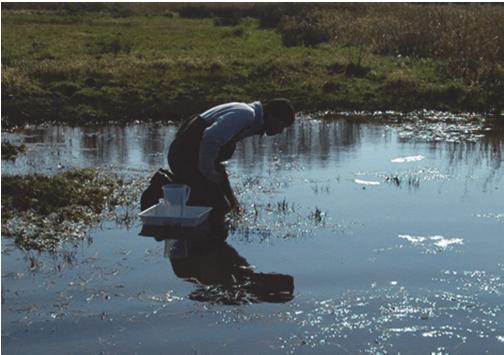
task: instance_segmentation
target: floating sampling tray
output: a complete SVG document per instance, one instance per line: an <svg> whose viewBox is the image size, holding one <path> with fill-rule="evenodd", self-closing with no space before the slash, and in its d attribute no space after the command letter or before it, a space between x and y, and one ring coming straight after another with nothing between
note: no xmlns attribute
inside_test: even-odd
<svg viewBox="0 0 504 355"><path fill-rule="evenodd" d="M139 214L144 225L151 226L187 227L196 227L206 221L213 207L195 206L184 206L182 209L178 206L173 206L162 204L157 204L143 211Z"/></svg>

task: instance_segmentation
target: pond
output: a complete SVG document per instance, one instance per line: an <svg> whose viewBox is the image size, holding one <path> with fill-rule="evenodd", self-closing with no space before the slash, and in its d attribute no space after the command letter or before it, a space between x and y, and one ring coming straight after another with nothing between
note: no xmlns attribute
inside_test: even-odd
<svg viewBox="0 0 504 355"><path fill-rule="evenodd" d="M504 190L503 174L504 132L501 122L469 115L457 117L436 113L413 118L406 116L379 118L348 114L330 120L302 119L279 137L252 137L240 143L233 158L227 168L245 214L233 227L224 245L206 246L156 240L138 235L141 225L138 217L131 226L109 221L92 230L89 240L65 244L57 254L18 250L10 239L2 238L2 345L4 353L169 353L186 354L223 353L267 354L272 353L463 353L502 352L504 345ZM77 167L96 167L147 180L155 170L166 165L166 152L177 128L173 125L137 124L97 128L56 126L26 127L14 133L2 133L2 139L27 145L27 151L14 162L2 161L2 174L54 173Z"/></svg>

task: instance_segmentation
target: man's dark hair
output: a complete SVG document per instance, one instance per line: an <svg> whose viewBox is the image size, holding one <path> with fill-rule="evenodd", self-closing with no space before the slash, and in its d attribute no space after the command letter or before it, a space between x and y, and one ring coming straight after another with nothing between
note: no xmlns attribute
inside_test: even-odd
<svg viewBox="0 0 504 355"><path fill-rule="evenodd" d="M290 100L283 98L276 98L267 102L264 106L264 110L267 115L273 115L281 120L289 127L294 121L295 117L295 113L294 108Z"/></svg>

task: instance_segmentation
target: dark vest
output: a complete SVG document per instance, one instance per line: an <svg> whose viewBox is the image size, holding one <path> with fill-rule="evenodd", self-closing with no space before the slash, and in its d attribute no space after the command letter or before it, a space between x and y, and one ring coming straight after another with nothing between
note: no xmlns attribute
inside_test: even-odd
<svg viewBox="0 0 504 355"><path fill-rule="evenodd" d="M198 165L199 150L202 137L205 129L212 125L198 115L195 115L184 122L177 131L174 141L171 143L168 155L168 160L170 167L175 174L179 172L196 172ZM236 143L237 135L236 137L222 147L221 146L216 164L223 161L229 160L232 156L236 148Z"/></svg>

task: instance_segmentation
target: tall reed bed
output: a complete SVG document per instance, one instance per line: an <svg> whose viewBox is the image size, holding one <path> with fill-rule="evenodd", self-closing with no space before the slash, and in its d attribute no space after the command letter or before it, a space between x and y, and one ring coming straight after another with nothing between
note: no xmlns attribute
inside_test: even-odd
<svg viewBox="0 0 504 355"><path fill-rule="evenodd" d="M452 76L460 76L469 81L491 80L496 76L503 80L504 44L504 6L496 5L458 5L454 4L438 5L398 4L340 4L314 7L310 11L284 18L280 22L278 28L286 45L315 45L321 42L328 42L333 45L355 47L360 50L359 61L367 52L387 56L408 56L420 58L433 58L441 61L440 72Z"/></svg>

